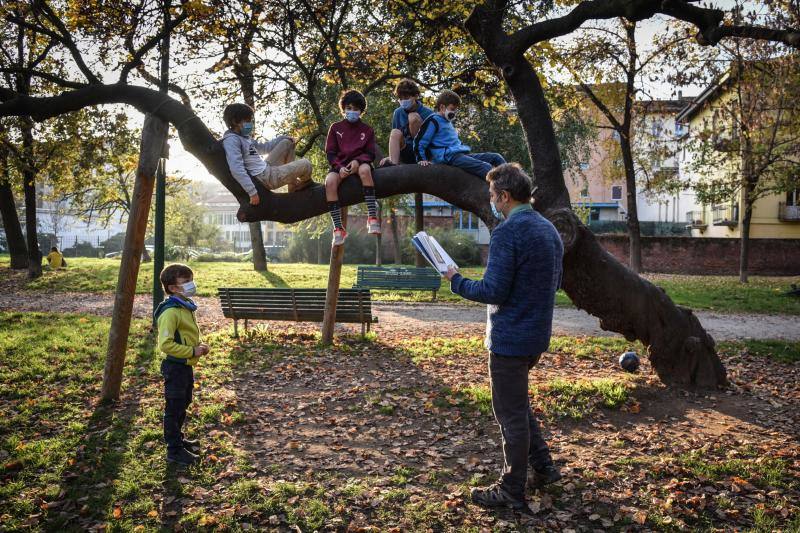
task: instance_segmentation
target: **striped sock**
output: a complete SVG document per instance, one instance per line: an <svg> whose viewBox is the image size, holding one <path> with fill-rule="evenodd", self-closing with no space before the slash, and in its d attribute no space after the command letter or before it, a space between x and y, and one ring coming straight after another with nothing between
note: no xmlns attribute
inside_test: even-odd
<svg viewBox="0 0 800 533"><path fill-rule="evenodd" d="M371 218L377 218L377 203L375 193L375 186L363 186L363 192L365 200L368 210L368 216Z"/></svg>
<svg viewBox="0 0 800 533"><path fill-rule="evenodd" d="M341 208L338 201L328 201L328 208L334 225L334 229L343 229L342 217Z"/></svg>

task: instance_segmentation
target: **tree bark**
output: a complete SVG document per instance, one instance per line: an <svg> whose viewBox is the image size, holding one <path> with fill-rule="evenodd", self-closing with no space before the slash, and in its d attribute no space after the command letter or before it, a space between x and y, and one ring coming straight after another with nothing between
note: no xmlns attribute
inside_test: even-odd
<svg viewBox="0 0 800 533"><path fill-rule="evenodd" d="M565 245L563 288L576 306L599 318L602 329L620 332L629 340L640 340L647 346L652 365L662 381L669 384L715 387L726 383L725 370L715 351L714 341L705 331L690 310L675 305L660 288L639 277L603 250L592 233L577 218L571 210L569 197L564 180L551 115L537 74L524 55L524 50L514 50L502 26L505 6L481 6L475 8L466 23L467 28L493 64L498 67L515 101L533 164L535 187L535 207L551 219L559 230Z"/></svg>
<svg viewBox="0 0 800 533"><path fill-rule="evenodd" d="M419 232L424 231L424 220L423 197L422 193L415 193L414 197L415 207L415 232ZM415 253L415 267L423 267L427 265L427 263L422 254L417 251Z"/></svg>
<svg viewBox="0 0 800 533"><path fill-rule="evenodd" d="M263 240L263 234L260 222L253 222L249 223L249 229L253 254L253 259L254 270L262 272L266 272L268 270L265 250Z"/></svg>
<svg viewBox="0 0 800 533"><path fill-rule="evenodd" d="M376 257L375 262L376 266L382 266L382 233L378 233L376 237ZM382 222L383 207L381 202L377 202L377 206L378 220Z"/></svg>
<svg viewBox="0 0 800 533"><path fill-rule="evenodd" d="M32 121L25 116L21 129L22 133L23 157L23 167L22 176L24 181L23 185L25 205L25 214L26 226L25 231L28 256L28 278L34 279L42 276L42 255L39 248L38 237L37 204L36 194L35 173L33 167L33 146Z"/></svg>
<svg viewBox="0 0 800 533"><path fill-rule="evenodd" d="M393 208L390 212L390 221L392 228L393 243L394 255L394 263L399 265L402 264L402 251L399 234L398 219L396 215L396 212Z"/></svg>
<svg viewBox="0 0 800 533"><path fill-rule="evenodd" d="M635 170L630 141L630 127L628 127L628 134L620 136L621 142L621 147L626 181L627 197L627 225L629 237L629 265L631 270L636 273L640 273L642 269L641 242L640 225L638 217L638 213L636 193L637 188L635 174Z"/></svg>
<svg viewBox="0 0 800 533"><path fill-rule="evenodd" d="M139 159L134 187L132 206L127 225L116 291L108 344L101 397L105 401L115 400L119 398L136 286L143 250L148 218L155 181L155 172L167 138L168 130L167 123L151 115L147 115L143 124Z"/></svg>
<svg viewBox="0 0 800 533"><path fill-rule="evenodd" d="M8 180L7 154L3 151L0 155L0 216L2 216L2 220L10 255L10 267L13 269L27 269L28 265L28 257L24 234L23 233L21 227L12 188Z"/></svg>
<svg viewBox="0 0 800 533"><path fill-rule="evenodd" d="M333 334L335 325L336 311L338 300L338 295L345 245L331 246L331 251L329 269L329 274L324 311L323 322L321 328L321 343L324 345L330 345L333 340ZM341 213L343 226L347 228L347 207L343 207Z"/></svg>
<svg viewBox="0 0 800 533"><path fill-rule="evenodd" d="M739 282L744 283L749 283L749 261L750 233L753 207L752 190L755 187L750 185L750 180L743 190L742 204L744 207L744 212L741 221L740 248L739 269Z"/></svg>

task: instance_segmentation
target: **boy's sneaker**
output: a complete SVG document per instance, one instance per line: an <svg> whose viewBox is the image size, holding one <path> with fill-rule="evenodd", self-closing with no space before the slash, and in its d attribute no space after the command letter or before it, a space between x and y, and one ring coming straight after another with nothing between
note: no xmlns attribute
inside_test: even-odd
<svg viewBox="0 0 800 533"><path fill-rule="evenodd" d="M476 504L486 507L510 507L515 510L521 510L525 508L525 503L524 498L518 498L514 496L503 487L500 482L494 484L486 487L480 487L472 488L470 492L471 501Z"/></svg>
<svg viewBox="0 0 800 533"><path fill-rule="evenodd" d="M195 452L200 449L200 444L198 440L194 439L183 439L182 441L183 447L191 452Z"/></svg>
<svg viewBox="0 0 800 533"><path fill-rule="evenodd" d="M334 229L333 234L333 243L332 241L333 246L341 246L344 242L347 236L347 232L343 229Z"/></svg>
<svg viewBox="0 0 800 533"><path fill-rule="evenodd" d="M528 486L532 488L540 488L546 485L554 483L562 479L562 475L559 470L555 465L551 464L540 469L536 469L531 464L529 467L527 480L528 482Z"/></svg>
<svg viewBox="0 0 800 533"><path fill-rule="evenodd" d="M367 222L368 234L374 234L378 235L381 234L381 230L380 223L379 219L375 217L369 217Z"/></svg>
<svg viewBox="0 0 800 533"><path fill-rule="evenodd" d="M199 456L191 452L184 448L179 449L181 450L173 451L168 451L167 456L167 462L187 466L193 464L199 460Z"/></svg>

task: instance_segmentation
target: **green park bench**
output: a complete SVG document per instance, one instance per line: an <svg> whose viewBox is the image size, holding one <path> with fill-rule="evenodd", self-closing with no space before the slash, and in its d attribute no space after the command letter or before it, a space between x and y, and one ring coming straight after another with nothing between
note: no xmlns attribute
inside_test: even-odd
<svg viewBox="0 0 800 533"><path fill-rule="evenodd" d="M246 332L249 320L265 320L307 322L322 322L326 296L326 289L308 288L217 288L224 316L234 320L234 335L238 338L238 321L243 319ZM372 324L377 322L378 318L372 315L371 296L369 289L355 288L349 289L345 288L339 290L336 318L336 323L360 323L362 327L362 337Z"/></svg>
<svg viewBox="0 0 800 533"><path fill-rule="evenodd" d="M359 266L357 270L357 280L352 288L363 288L387 290L415 290L432 292L432 301L436 301L438 291L441 285L441 275L432 268Z"/></svg>

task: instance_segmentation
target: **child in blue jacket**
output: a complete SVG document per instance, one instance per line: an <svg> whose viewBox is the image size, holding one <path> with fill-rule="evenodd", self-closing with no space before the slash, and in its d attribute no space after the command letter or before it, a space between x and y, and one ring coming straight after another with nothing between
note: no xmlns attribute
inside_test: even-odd
<svg viewBox="0 0 800 533"><path fill-rule="evenodd" d="M481 153L470 153L470 147L461 143L457 132L452 123L456 115L457 110L461 103L460 97L453 91L445 90L436 98L435 113L431 114L423 123L414 140L414 151L419 165L426 166L432 163L446 164L457 167L484 180L491 169L507 162L500 154L491 152Z"/></svg>

